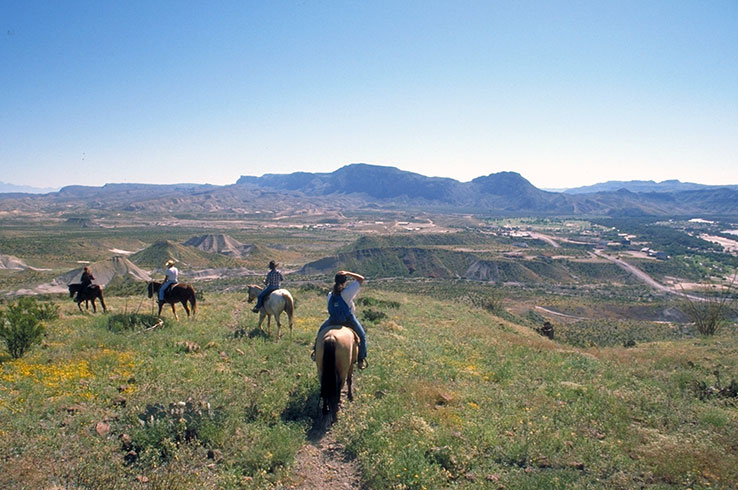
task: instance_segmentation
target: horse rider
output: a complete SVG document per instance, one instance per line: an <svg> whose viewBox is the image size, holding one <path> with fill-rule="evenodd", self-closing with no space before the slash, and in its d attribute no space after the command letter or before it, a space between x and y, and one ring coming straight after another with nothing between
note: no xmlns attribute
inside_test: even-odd
<svg viewBox="0 0 738 490"><path fill-rule="evenodd" d="M364 369L369 365L366 361L367 351L366 333L364 328L355 316L355 310L354 299L357 295L361 285L365 279L362 275L347 271L339 271L335 276L333 290L329 293L327 303L329 318L323 323L319 329L316 341L320 336L322 331L329 326L339 325L351 328L358 336L360 340L358 358L358 369ZM355 279L348 284L348 278ZM315 347L314 347L312 356L314 357Z"/></svg>
<svg viewBox="0 0 738 490"><path fill-rule="evenodd" d="M87 291L91 285L92 281L95 279L89 267L85 266L82 273L80 280L80 287L77 294L76 302L82 302L82 297Z"/></svg>
<svg viewBox="0 0 738 490"><path fill-rule="evenodd" d="M161 286L159 290L159 301L164 301L165 292L168 287L178 282L178 269L174 266L175 262L173 259L169 259L164 265L166 267L164 283Z"/></svg>
<svg viewBox="0 0 738 490"><path fill-rule="evenodd" d="M281 283L284 279L283 274L276 268L280 265L272 259L268 265L270 270L267 274L264 281L265 287L259 295L258 295L256 304L252 311L257 313L262 307L264 302L268 296L270 294L281 287Z"/></svg>

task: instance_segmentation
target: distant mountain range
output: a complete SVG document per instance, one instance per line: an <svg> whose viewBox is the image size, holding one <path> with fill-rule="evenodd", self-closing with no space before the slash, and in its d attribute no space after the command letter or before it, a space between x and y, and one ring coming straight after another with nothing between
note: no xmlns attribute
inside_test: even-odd
<svg viewBox="0 0 738 490"><path fill-rule="evenodd" d="M570 194L578 194L602 192L612 192L624 189L633 192L673 192L684 191L705 190L723 188L734 190L738 190L738 185L725 185L719 186L682 182L678 180L666 180L661 182L636 180L630 181L609 181L592 185L563 189L563 192Z"/></svg>
<svg viewBox="0 0 738 490"><path fill-rule="evenodd" d="M241 216L256 213L298 212L302 214L360 208L420 209L468 213L558 215L664 216L697 214L716 215L738 215L738 186L714 187L668 181L652 184L657 190L644 184L629 189L627 183L609 183L617 190L552 192L538 189L516 172L495 173L463 183L450 178L429 177L391 167L362 164L351 164L329 173L298 172L289 174L267 174L260 177L242 176L235 184L223 186L191 184L160 185L142 184L107 184L101 187L67 186L56 192L42 195L0 194L0 210L23 212L48 211L65 215L76 212L82 214L87 210L128 211L170 216L187 213Z"/></svg>
<svg viewBox="0 0 738 490"><path fill-rule="evenodd" d="M60 188L41 188L30 186L18 185L7 183L0 181L0 193L21 193L42 194L56 191Z"/></svg>

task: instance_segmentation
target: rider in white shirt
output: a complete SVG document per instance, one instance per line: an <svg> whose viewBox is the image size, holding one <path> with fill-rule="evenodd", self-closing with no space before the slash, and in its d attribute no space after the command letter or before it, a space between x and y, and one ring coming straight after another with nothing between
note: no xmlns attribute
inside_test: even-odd
<svg viewBox="0 0 738 490"><path fill-rule="evenodd" d="M159 291L159 300L164 302L164 295L166 290L169 286L178 282L178 269L174 266L175 262L173 259L170 259L163 265L167 268L165 272L165 280L161 287Z"/></svg>

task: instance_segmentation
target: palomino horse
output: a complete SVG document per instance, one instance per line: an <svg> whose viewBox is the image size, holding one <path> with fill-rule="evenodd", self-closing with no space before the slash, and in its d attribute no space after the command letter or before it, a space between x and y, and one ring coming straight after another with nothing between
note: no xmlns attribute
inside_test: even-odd
<svg viewBox="0 0 738 490"><path fill-rule="evenodd" d="M90 299L92 302L93 312L96 312L96 305L95 300L99 298L104 312L106 312L106 306L103 298L102 287L98 285L91 285L79 294L79 300L77 303L80 311L83 311L81 307L81 302L85 301L87 309L87 303ZM68 284L70 297L74 297L82 288L82 284Z"/></svg>
<svg viewBox="0 0 738 490"><path fill-rule="evenodd" d="M175 319L179 320L175 308L175 303L181 302L189 318L190 310L187 303L190 302L193 317L196 311L196 297L194 288L190 285L185 283L175 283L165 295L164 301L158 301L158 316L161 316L162 308L165 303L170 303ZM153 281L148 283L148 297L151 298L155 293L158 299L158 293L163 283Z"/></svg>
<svg viewBox="0 0 738 490"><path fill-rule="evenodd" d="M352 386L352 380L353 366L358 356L359 338L353 330L347 327L329 326L319 332L316 347L315 359L321 386L321 397L323 401L323 414L331 413L331 421L336 422L342 386L347 383L349 401L353 401Z"/></svg>
<svg viewBox="0 0 738 490"><path fill-rule="evenodd" d="M271 316L274 316L277 324L277 339L281 338L281 331L280 314L284 311L287 313L290 331L290 338L292 338L293 323L294 301L290 293L285 289L277 289L270 294L259 311L260 315L258 323L258 327L260 330L264 318L267 317L267 333L269 333L270 327ZM250 303L256 298L263 289L262 287L254 285L248 285L248 302Z"/></svg>

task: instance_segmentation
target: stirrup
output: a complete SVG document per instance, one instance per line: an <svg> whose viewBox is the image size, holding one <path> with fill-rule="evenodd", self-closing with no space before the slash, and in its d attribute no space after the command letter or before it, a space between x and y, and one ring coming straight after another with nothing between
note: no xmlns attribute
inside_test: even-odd
<svg viewBox="0 0 738 490"><path fill-rule="evenodd" d="M313 350L310 355L311 359L311 360L315 361L316 356L316 352L317 351Z"/></svg>
<svg viewBox="0 0 738 490"><path fill-rule="evenodd" d="M357 362L357 368L360 370L366 369L368 367L368 363L365 358Z"/></svg>

